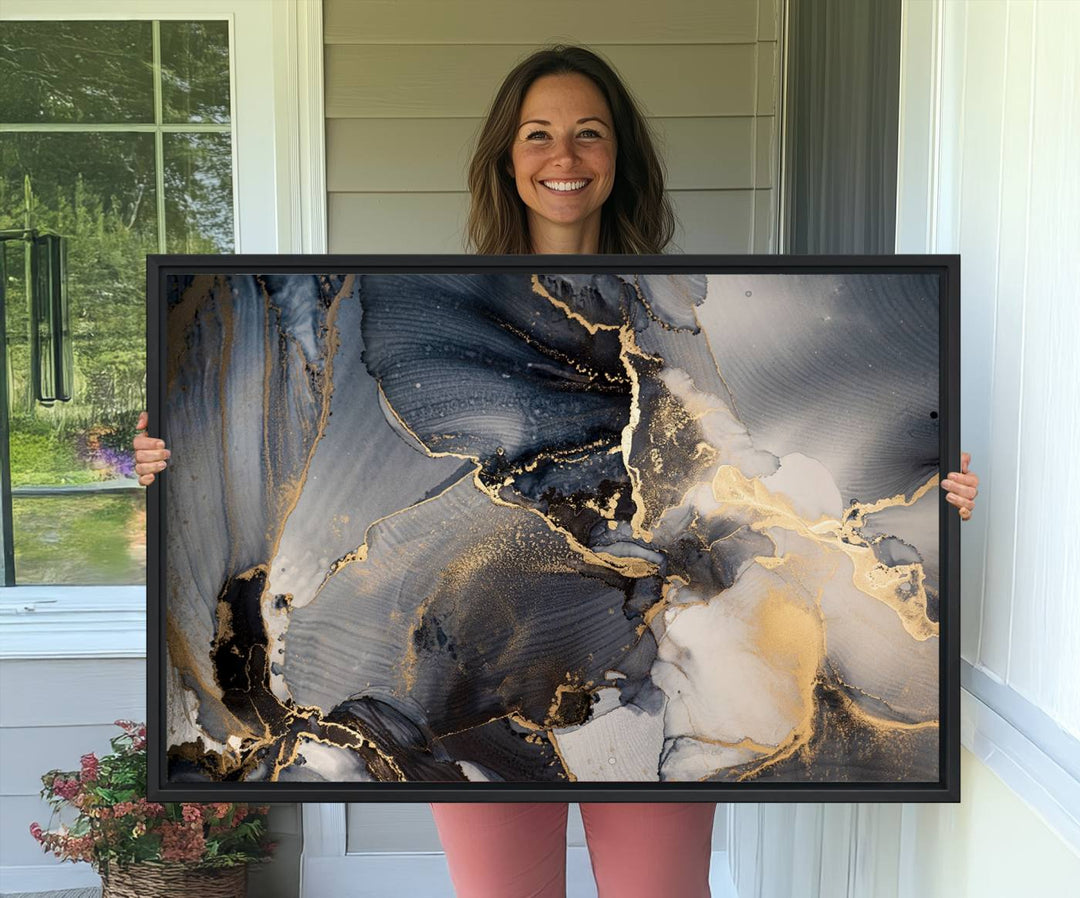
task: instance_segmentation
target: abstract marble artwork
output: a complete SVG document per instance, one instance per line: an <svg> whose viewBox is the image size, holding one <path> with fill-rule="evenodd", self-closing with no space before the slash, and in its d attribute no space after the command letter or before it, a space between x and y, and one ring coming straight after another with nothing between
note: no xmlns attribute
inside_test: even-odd
<svg viewBox="0 0 1080 898"><path fill-rule="evenodd" d="M941 275L933 270L617 273L607 270L540 273L518 270L279 273L169 273L162 279L158 419L174 458L160 486L158 694L161 784L194 787L273 784L270 794L336 784L352 798L374 784L468 785L480 801L499 783L561 795L604 782L662 794L674 784L733 790L776 785L936 784L942 779L941 405Z"/></svg>

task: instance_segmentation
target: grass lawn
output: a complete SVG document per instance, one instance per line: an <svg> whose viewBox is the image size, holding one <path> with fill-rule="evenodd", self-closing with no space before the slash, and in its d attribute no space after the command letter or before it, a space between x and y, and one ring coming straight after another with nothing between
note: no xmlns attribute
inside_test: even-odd
<svg viewBox="0 0 1080 898"><path fill-rule="evenodd" d="M127 585L144 583L146 574L145 541L145 490L139 489L126 494L86 495L60 495L53 497L13 498L13 521L16 577L20 584L46 583L80 585L113 584Z"/></svg>

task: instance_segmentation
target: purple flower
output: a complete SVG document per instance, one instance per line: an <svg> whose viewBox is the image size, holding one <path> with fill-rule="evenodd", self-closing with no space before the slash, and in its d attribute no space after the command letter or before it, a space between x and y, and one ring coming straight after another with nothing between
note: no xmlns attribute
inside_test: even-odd
<svg viewBox="0 0 1080 898"><path fill-rule="evenodd" d="M115 477L131 478L135 477L134 464L134 456L132 451L103 446L94 453L96 462L106 469Z"/></svg>

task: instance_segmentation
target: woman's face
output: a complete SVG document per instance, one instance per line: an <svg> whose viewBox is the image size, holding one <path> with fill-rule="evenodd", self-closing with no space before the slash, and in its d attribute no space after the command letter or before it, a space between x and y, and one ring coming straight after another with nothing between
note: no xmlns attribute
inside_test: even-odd
<svg viewBox="0 0 1080 898"><path fill-rule="evenodd" d="M612 115L600 90L588 77L578 74L559 74L540 77L530 86L521 105L518 128L511 149L512 172L518 192L527 209L530 234L535 245L541 233L599 231L601 209L611 192L615 175L616 143Z"/></svg>

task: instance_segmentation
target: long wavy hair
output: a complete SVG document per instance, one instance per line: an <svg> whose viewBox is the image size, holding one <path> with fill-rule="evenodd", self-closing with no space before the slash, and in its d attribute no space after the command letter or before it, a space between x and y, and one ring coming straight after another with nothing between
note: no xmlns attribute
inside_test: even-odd
<svg viewBox="0 0 1080 898"><path fill-rule="evenodd" d="M599 244L599 253L661 254L674 235L675 218L664 190L664 171L645 118L635 100L611 66L595 53L581 46L559 45L537 51L518 64L507 76L495 96L484 123L467 173L471 200L467 228L468 246L480 254L527 254L532 252L526 212L510 171L511 149L523 100L531 84L542 76L557 74L581 74L593 80L605 98L612 115L617 145L614 182L611 193L602 208Z"/></svg>

